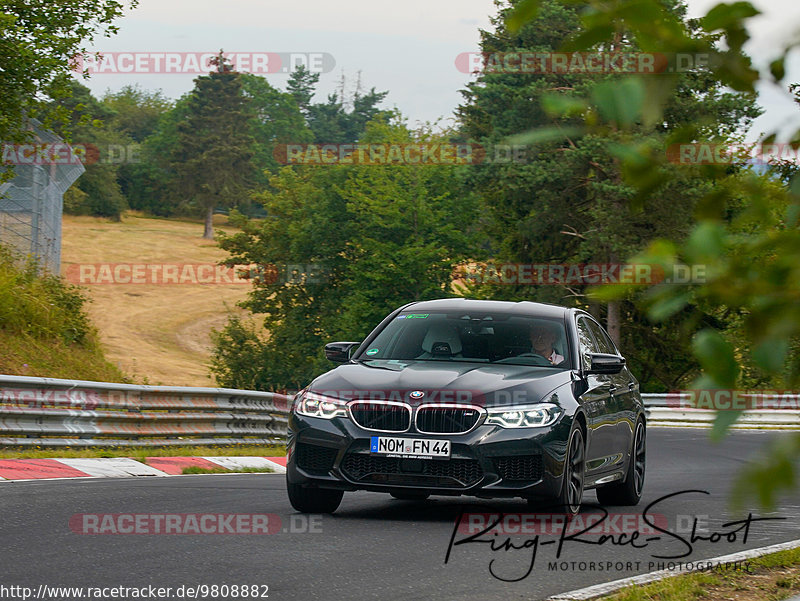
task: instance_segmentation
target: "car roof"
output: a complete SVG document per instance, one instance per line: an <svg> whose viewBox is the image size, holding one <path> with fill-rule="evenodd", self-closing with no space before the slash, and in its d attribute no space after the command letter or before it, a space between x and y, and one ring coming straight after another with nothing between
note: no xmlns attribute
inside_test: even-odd
<svg viewBox="0 0 800 601"><path fill-rule="evenodd" d="M403 310L424 311L485 311L521 315L533 315L542 317L563 318L570 312L570 308L550 304L525 301L516 302L468 299L462 298L446 298L434 300L413 302L405 306Z"/></svg>

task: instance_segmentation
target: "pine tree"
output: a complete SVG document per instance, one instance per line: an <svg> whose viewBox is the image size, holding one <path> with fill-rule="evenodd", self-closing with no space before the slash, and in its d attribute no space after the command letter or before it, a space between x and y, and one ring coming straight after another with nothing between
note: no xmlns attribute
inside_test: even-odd
<svg viewBox="0 0 800 601"><path fill-rule="evenodd" d="M177 174L177 192L202 210L205 217L204 238L213 239L213 213L215 208L236 206L246 200L254 178L252 159L254 141L251 134L251 108L244 94L241 75L233 70L221 53L214 61L217 70L208 75L196 78L194 90L188 100L185 120L178 124L177 147L172 158Z"/></svg>
<svg viewBox="0 0 800 601"><path fill-rule="evenodd" d="M682 166L674 165L669 179L640 211L635 209L636 191L624 182L620 162L609 149L634 140L643 147L663 149L669 134L689 125L699 128L709 140L726 141L741 132L758 113L753 96L729 92L704 69L680 74L675 92L666 100L664 119L653 125L634 115L626 128L611 128L585 136L578 133L587 115L597 112L604 96L636 93L622 76L616 74L560 73L523 73L486 70L462 92L466 102L457 110L465 135L489 148L489 152L513 135L550 127L553 137L532 137L525 164L489 164L475 169L468 186L482 194L490 217L488 229L497 260L527 263L618 263L641 250L655 237L683 238L690 228L695 205L709 190L712 182L689 174ZM501 9L493 21L494 31L482 32L481 51L489 58L516 51L547 53L563 52L564 44L581 33L581 6L542 0L537 17L514 34L505 27L505 17L517 2ZM652 329L626 301L611 300L605 308L606 325L615 341L625 350L640 354L646 372L657 372L664 359L620 337L620 322L626 318L656 338ZM583 285L565 289L552 286L528 287L506 292L516 297L581 305L598 313L599 307L586 303ZM611 43L595 46L597 51L634 53L642 51L626 35L616 35ZM683 19L683 5L666 0L670 12ZM658 170L650 175L655 187L667 179ZM677 353L687 350L688 340L673 343ZM676 383L663 372L658 378L662 386ZM642 329L629 327L627 331L642 334ZM675 374L684 374L686 369L676 367ZM654 74L640 77L672 77Z"/></svg>
<svg viewBox="0 0 800 601"><path fill-rule="evenodd" d="M319 80L320 76L318 73L312 73L301 64L291 72L287 86L287 90L293 97L303 115L307 118L312 99L315 93L315 87Z"/></svg>

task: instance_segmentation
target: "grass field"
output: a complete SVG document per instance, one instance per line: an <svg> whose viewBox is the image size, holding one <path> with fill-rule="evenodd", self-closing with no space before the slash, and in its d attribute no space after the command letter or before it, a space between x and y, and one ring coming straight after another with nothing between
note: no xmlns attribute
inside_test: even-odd
<svg viewBox="0 0 800 601"><path fill-rule="evenodd" d="M207 366L210 355L210 331L223 326L230 310L242 313L235 304L245 298L250 284L87 284L84 289L91 300L87 309L98 330L107 359L138 383L201 386L214 385ZM214 242L202 238L202 223L148 218L128 213L119 224L100 218L68 216L63 217L62 274L73 273L80 265L108 263L181 265L186 264L216 264L227 256ZM215 225L224 230L224 217L218 216Z"/></svg>
<svg viewBox="0 0 800 601"><path fill-rule="evenodd" d="M16 375L106 381L120 381L125 377L115 364L107 360L98 347L90 348L66 344L58 340L41 340L30 336L11 333L0 330L0 373Z"/></svg>
<svg viewBox="0 0 800 601"><path fill-rule="evenodd" d="M741 568L725 568L676 576L649 584L631 587L609 596L598 599L599 601L776 601L789 598L800 593L800 549L793 549L746 560Z"/></svg>

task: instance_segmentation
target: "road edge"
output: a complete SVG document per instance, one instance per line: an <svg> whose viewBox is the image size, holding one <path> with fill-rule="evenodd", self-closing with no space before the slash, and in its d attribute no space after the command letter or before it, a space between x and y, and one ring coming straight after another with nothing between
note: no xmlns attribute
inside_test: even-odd
<svg viewBox="0 0 800 601"><path fill-rule="evenodd" d="M626 587L645 584L684 574L696 572L702 570L702 565L688 569L683 567L673 570L660 570L636 576L582 588L548 597L545 601L585 601L614 593ZM740 561L782 551L794 549L800 547L800 538L787 542L743 551L727 555L694 561L695 564L705 564L710 561L716 564Z"/></svg>
<svg viewBox="0 0 800 601"><path fill-rule="evenodd" d="M184 468L193 467L208 470L228 469L232 473L241 468L252 468L266 470L280 474L285 473L286 457L232 456L205 456L203 457L148 457L141 461L131 458L120 457L108 458L52 458L30 459L0 459L0 482L18 482L44 480L86 478L159 477L182 475Z"/></svg>

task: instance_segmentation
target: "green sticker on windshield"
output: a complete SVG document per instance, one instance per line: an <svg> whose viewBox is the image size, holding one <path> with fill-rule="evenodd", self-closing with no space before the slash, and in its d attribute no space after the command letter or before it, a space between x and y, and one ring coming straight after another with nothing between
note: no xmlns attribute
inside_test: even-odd
<svg viewBox="0 0 800 601"><path fill-rule="evenodd" d="M408 319L423 319L429 317L429 314L409 314L405 317Z"/></svg>
<svg viewBox="0 0 800 601"><path fill-rule="evenodd" d="M368 355L373 355L378 353L379 351L379 349L377 348L373 348L366 351L367 356Z"/></svg>

